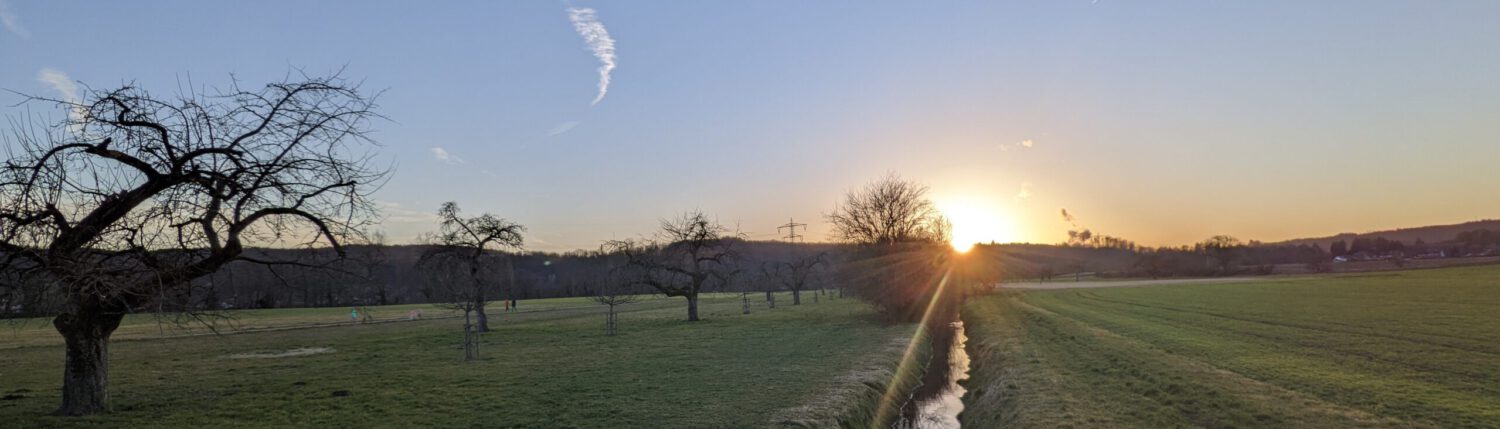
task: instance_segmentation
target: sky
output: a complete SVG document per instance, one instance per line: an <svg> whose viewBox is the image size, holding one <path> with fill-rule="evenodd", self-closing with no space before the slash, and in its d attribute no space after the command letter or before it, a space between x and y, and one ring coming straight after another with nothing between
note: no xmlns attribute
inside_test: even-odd
<svg viewBox="0 0 1500 429"><path fill-rule="evenodd" d="M0 116L17 119L30 112L16 93L66 97L69 91L133 83L165 95L183 86L216 87L277 81L293 69L319 75L339 70L382 96L374 136L394 176L375 195L386 216L382 229L397 243L436 229L434 213L443 201L456 201L468 213L490 212L528 226L528 250L595 249L601 241L650 234L659 219L698 208L755 239L772 239L789 219L806 224L809 239L826 240L829 228L823 217L847 191L891 172L930 185L933 200L953 218L958 236L981 240L1060 243L1070 225L1058 216L1066 208L1081 226L1151 245L1183 245L1218 233L1266 241L1500 217L1500 12L1496 1L1156 1L940 2L853 1L409 2L0 1L0 90Z"/></svg>

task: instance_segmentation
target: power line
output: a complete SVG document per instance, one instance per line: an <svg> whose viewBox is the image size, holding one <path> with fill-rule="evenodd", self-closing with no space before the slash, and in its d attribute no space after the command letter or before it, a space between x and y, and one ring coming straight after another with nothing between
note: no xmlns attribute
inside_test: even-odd
<svg viewBox="0 0 1500 429"><path fill-rule="evenodd" d="M778 235L784 228L788 231L785 237L789 242L796 242L803 239L803 235L797 234L796 229L800 227L805 231L808 224L797 223L790 218L788 223L777 227Z"/></svg>

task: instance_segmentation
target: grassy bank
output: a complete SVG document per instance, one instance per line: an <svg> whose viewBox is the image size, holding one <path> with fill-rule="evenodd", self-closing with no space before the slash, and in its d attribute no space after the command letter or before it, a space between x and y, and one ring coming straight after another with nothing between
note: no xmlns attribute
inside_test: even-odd
<svg viewBox="0 0 1500 429"><path fill-rule="evenodd" d="M60 398L61 349L54 345L0 348L0 393L21 395L20 399L0 401L0 422L30 427L143 426L282 427L286 426L381 427L764 427L790 407L813 402L835 389L864 357L909 334L911 327L876 324L867 306L852 300L832 300L767 310L759 302L753 315L741 315L739 299L719 295L704 302L704 322L685 323L682 299L641 302L622 318L622 335L603 336L601 308L559 304L559 310L512 313L491 319L496 331L483 337L482 362L462 362L460 320L448 319L117 342L112 349L112 414L81 419L47 417ZM273 358L236 358L244 353L285 351L319 347L332 352Z"/></svg>
<svg viewBox="0 0 1500 429"><path fill-rule="evenodd" d="M1104 289L1008 292L971 301L965 308L974 365L964 423L977 427L1157 427L1178 426L1239 427L1492 427L1500 425L1500 313L1500 267L1487 266L1360 275L1341 275L1259 282Z"/></svg>

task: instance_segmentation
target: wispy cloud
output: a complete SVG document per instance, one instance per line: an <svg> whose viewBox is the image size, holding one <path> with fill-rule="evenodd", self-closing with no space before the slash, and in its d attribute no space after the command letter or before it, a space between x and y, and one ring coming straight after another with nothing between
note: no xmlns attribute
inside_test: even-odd
<svg viewBox="0 0 1500 429"><path fill-rule="evenodd" d="M597 104L603 99L607 92L611 79L611 74L616 66L615 42L608 33L604 25L599 21L595 10L591 8L573 8L568 8L569 18L575 29L584 40L594 55L601 63L599 70L598 94L591 104Z"/></svg>
<svg viewBox="0 0 1500 429"><path fill-rule="evenodd" d="M1016 194L1015 199L1019 202L1024 201L1028 199L1032 196L1032 183L1028 181L1022 182L1020 191Z"/></svg>
<svg viewBox="0 0 1500 429"><path fill-rule="evenodd" d="M71 123L67 128L74 132L82 131L82 121L88 113L88 109L80 104L79 89L77 83L64 72L51 68L44 68L38 72L37 80L47 85L57 92L62 99L72 105L68 112Z"/></svg>
<svg viewBox="0 0 1500 429"><path fill-rule="evenodd" d="M70 102L76 102L78 99L78 88L76 83L68 75L61 71L50 68L43 68L38 73L37 77L38 81L45 83L56 91L65 99Z"/></svg>
<svg viewBox="0 0 1500 429"><path fill-rule="evenodd" d="M2 25L10 32L23 39L28 39L32 33L22 25L19 18L10 8L6 0L0 0L0 25Z"/></svg>
<svg viewBox="0 0 1500 429"><path fill-rule="evenodd" d="M547 132L547 136L551 137L560 135L568 132L580 125L581 121L567 121L559 124Z"/></svg>
<svg viewBox="0 0 1500 429"><path fill-rule="evenodd" d="M436 160L444 162L448 164L463 164L463 159L455 155L450 154L447 150L441 147L433 147L429 149Z"/></svg>
<svg viewBox="0 0 1500 429"><path fill-rule="evenodd" d="M438 218L434 210L414 210L406 207L399 203L387 201L380 201L378 199L375 203L379 211L385 216L385 220L390 222L411 223L434 223Z"/></svg>
<svg viewBox="0 0 1500 429"><path fill-rule="evenodd" d="M1027 139L1018 142L1012 143L1003 143L998 146L1001 151L1007 151L1013 148L1025 149L1029 149L1034 147L1035 143L1032 139Z"/></svg>

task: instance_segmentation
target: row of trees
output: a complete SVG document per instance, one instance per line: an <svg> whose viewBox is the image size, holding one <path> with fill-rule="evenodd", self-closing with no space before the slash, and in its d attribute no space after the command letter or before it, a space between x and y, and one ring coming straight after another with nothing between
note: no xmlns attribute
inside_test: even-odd
<svg viewBox="0 0 1500 429"><path fill-rule="evenodd" d="M0 171L0 313L7 315L50 315L66 346L60 415L84 415L108 410L109 339L127 313L188 312L221 307L226 290L237 307L247 301L266 307L289 301L307 305L399 302L393 283L379 281L401 266L379 236L366 233L378 218L369 194L381 184L388 172L369 163L375 146L365 137L376 114L376 97L339 77L296 76L258 88L231 87L220 93L159 97L132 86L89 92L77 100L29 99L69 113L64 121L18 129ZM959 266L947 245L953 227L926 196L928 188L892 175L851 192L826 219L833 225L833 238L850 246L840 254L808 250L748 264L744 237L698 211L663 221L656 235L606 242L596 254L574 255L584 263L565 288L587 291L612 309L606 326L612 333L618 324L612 310L643 289L686 300L688 321L700 321L699 296L707 290L749 283L791 291L796 306L804 289L826 277L871 303L891 320L908 320L953 310L952 292L976 271ZM421 280L423 300L444 303L464 313L466 357L477 357L477 334L488 330L487 304L501 287L514 299L525 227L489 214L469 217L451 202L440 209L439 231L429 236L407 277ZM292 286L288 299L255 284L272 282ZM742 281L757 272L762 282Z"/></svg>
<svg viewBox="0 0 1500 429"><path fill-rule="evenodd" d="M1430 244L1419 238L1408 244L1398 240L1394 240L1383 237L1358 237L1348 241L1344 240L1335 241L1330 245L1329 252L1334 256L1376 256L1399 257L1435 253L1450 257L1482 254L1487 251L1494 253L1493 249L1500 248L1500 232L1486 229L1476 229L1457 233L1452 239Z"/></svg>
<svg viewBox="0 0 1500 429"><path fill-rule="evenodd" d="M137 87L90 91L77 100L29 99L68 112L66 120L17 128L0 171L0 311L8 317L50 315L66 346L60 415L85 415L108 409L109 339L126 314L148 311L175 312L219 308L226 287L240 304L239 287L261 273L283 285L342 284L338 287L293 291L303 305L345 305L354 294L372 303L391 303L390 282L374 282L378 270L391 268L389 248L365 233L377 218L370 196L388 172L370 164L374 146L366 136L371 123L382 118L375 111L377 97L338 77L311 77L303 75L251 89L233 85L221 93L159 97ZM465 218L454 203L440 209L443 221L416 264L427 300L446 302L466 314L465 330L472 334L489 328L484 309L500 279L515 287L513 258L501 253L522 247L524 227L487 214ZM620 279L592 287L640 285L689 300L689 320L697 320L697 295L741 272L731 261L742 239L699 212L665 223L656 238L608 243L603 253L620 257L620 263L595 279ZM795 259L764 267L765 275L788 277L779 283L799 293L815 263ZM878 230L892 241L946 233L925 223ZM277 305L278 298L255 286L246 300L265 306ZM363 244L358 258L350 258L349 244ZM287 279L288 272L325 278ZM258 247L323 249L308 251L272 250Z"/></svg>

